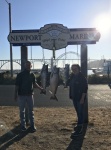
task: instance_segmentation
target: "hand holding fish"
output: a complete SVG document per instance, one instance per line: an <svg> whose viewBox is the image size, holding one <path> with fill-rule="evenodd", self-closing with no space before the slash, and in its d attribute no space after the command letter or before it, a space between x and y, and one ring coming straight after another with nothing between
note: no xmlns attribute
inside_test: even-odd
<svg viewBox="0 0 111 150"><path fill-rule="evenodd" d="M41 80L41 85L43 88L43 90L41 90L40 94L46 94L46 90L47 82L48 78L47 80L48 74L48 65L44 64L43 65L40 76Z"/></svg>

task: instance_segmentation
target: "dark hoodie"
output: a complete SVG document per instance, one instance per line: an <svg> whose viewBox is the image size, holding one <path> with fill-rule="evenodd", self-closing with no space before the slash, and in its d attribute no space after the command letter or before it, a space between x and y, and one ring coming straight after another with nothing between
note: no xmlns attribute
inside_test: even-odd
<svg viewBox="0 0 111 150"><path fill-rule="evenodd" d="M77 75L73 74L73 72L70 76L69 83L69 98L74 100L78 100L79 101L81 99L82 93L87 93L88 88L88 84L86 79L80 71Z"/></svg>

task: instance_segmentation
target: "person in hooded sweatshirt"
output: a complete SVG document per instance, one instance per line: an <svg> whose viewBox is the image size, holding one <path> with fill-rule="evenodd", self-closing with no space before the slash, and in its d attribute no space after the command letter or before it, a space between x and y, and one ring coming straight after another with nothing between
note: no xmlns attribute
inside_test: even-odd
<svg viewBox="0 0 111 150"><path fill-rule="evenodd" d="M81 72L80 70L80 66L78 64L74 64L71 66L71 70L72 72L70 76L69 83L69 97L73 102L74 107L77 115L77 124L74 128L75 131L71 134L74 136L78 136L82 134L84 121L84 106L86 98L88 87L87 79L84 76Z"/></svg>

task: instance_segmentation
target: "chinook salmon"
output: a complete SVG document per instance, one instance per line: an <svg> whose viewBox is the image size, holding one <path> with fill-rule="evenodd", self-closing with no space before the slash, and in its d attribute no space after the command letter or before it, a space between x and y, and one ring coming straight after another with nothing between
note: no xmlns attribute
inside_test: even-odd
<svg viewBox="0 0 111 150"><path fill-rule="evenodd" d="M58 97L57 99L56 94L59 82L59 68L58 68L55 66L54 66L51 72L50 79L50 91L48 91L52 94L51 95L50 99L57 100L58 102Z"/></svg>
<svg viewBox="0 0 111 150"><path fill-rule="evenodd" d="M67 88L68 84L69 74L69 64L65 64L64 73L64 88Z"/></svg>
<svg viewBox="0 0 111 150"><path fill-rule="evenodd" d="M47 84L48 70L48 65L44 64L43 65L40 76L41 78L41 86L44 88L42 89L46 89ZM46 93L47 92L43 93L46 94Z"/></svg>

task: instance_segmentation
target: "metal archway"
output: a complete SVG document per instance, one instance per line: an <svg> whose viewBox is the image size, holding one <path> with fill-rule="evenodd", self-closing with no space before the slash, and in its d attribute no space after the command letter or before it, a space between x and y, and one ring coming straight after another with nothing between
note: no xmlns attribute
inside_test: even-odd
<svg viewBox="0 0 111 150"><path fill-rule="evenodd" d="M1 65L0 69L7 63L11 62L9 61L6 62L2 65ZM21 67L21 64L15 61L14 62L20 65Z"/></svg>
<svg viewBox="0 0 111 150"><path fill-rule="evenodd" d="M80 56L78 53L71 51L64 53L60 55L57 59L57 60L61 58L66 55L71 53L77 55L79 58Z"/></svg>
<svg viewBox="0 0 111 150"><path fill-rule="evenodd" d="M67 55L68 54L73 54L77 56L77 60L81 59L80 58L80 55L77 53L72 51L66 52L65 50L65 53L61 54L56 60L56 64L58 64L58 61L62 59L61 58ZM63 60L67 61L68 60L72 60L72 59L68 59L66 58ZM76 59L73 59L73 61L74 60Z"/></svg>

